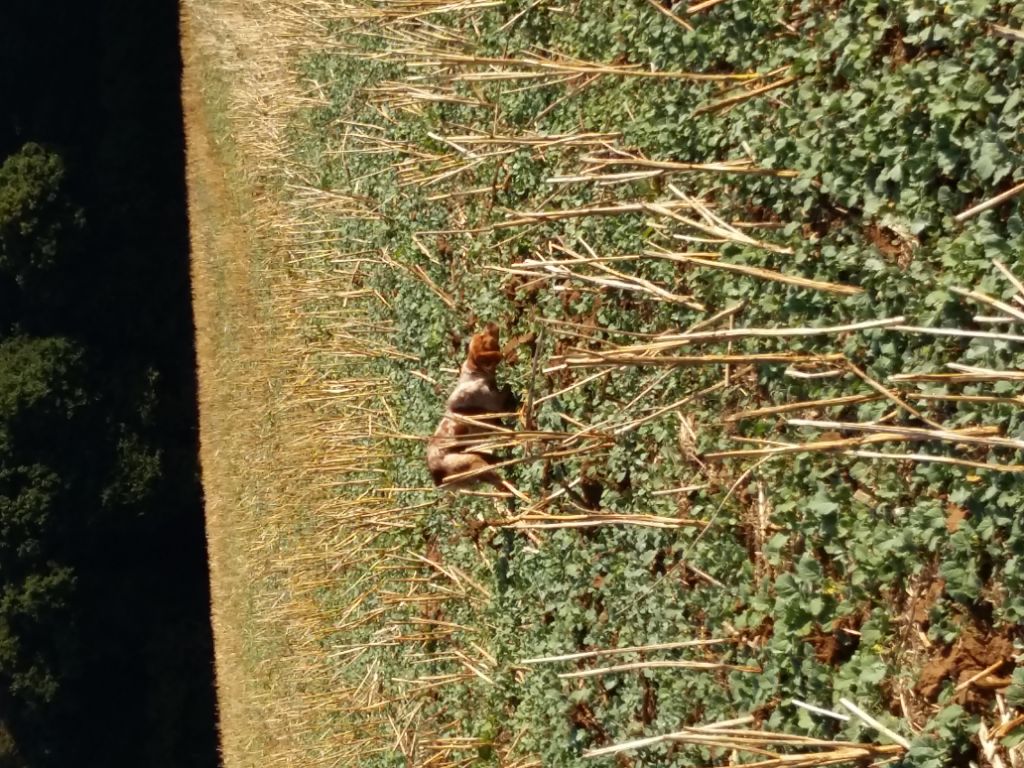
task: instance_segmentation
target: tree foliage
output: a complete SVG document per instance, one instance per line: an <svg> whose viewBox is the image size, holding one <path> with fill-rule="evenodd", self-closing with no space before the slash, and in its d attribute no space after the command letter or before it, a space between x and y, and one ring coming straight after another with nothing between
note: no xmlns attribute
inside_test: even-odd
<svg viewBox="0 0 1024 768"><path fill-rule="evenodd" d="M54 277L51 271L58 267L61 259L69 258L74 236L81 232L83 223L81 211L76 209L62 192L65 169L60 156L30 141L17 153L8 157L0 167L0 269L12 276L21 286Z"/></svg>
<svg viewBox="0 0 1024 768"><path fill-rule="evenodd" d="M90 398L84 387L84 361L82 351L67 339L14 336L0 341L0 574L0 701L10 707L9 724L20 729L36 721L58 697L76 662L73 630L75 589L72 546L81 522L74 518L85 491L76 475L76 453L83 448L83 424Z"/></svg>
<svg viewBox="0 0 1024 768"><path fill-rule="evenodd" d="M196 451L196 413L183 182L176 3L138 8L125 0L107 0L91 6L48 0L0 7L0 270L0 767L39 768L60 765L216 764L208 598Z"/></svg>

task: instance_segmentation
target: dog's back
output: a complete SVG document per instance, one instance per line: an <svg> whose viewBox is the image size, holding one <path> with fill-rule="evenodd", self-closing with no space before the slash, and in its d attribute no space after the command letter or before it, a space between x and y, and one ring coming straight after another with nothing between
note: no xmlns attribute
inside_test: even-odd
<svg viewBox="0 0 1024 768"><path fill-rule="evenodd" d="M501 479L492 471L480 473L460 481L450 482L449 477L490 466L489 457L480 452L474 452L472 442L466 439L487 432L486 416L507 411L512 401L511 393L498 387L496 379L496 369L502 358L497 325L489 324L485 330L475 335L470 342L467 358L461 367L457 383L446 402L444 415L427 445L427 464L435 484L453 487L467 487L483 481L502 488ZM466 419L471 419L479 423L469 423Z"/></svg>

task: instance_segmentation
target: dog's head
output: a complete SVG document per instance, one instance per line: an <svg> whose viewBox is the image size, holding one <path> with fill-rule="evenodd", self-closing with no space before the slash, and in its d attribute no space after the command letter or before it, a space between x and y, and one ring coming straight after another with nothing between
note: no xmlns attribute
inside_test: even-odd
<svg viewBox="0 0 1024 768"><path fill-rule="evenodd" d="M492 374L503 359L499 339L499 331L497 325L493 323L489 323L484 330L474 335L470 342L467 364L470 369L486 374Z"/></svg>

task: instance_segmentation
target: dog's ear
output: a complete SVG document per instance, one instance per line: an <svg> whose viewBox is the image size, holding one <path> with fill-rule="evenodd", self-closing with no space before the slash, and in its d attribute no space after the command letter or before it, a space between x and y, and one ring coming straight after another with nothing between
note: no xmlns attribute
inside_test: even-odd
<svg viewBox="0 0 1024 768"><path fill-rule="evenodd" d="M485 329L472 337L469 347L469 353L468 358L471 366L483 371L493 371L503 359L499 338L499 331L497 325L490 322Z"/></svg>
<svg viewBox="0 0 1024 768"><path fill-rule="evenodd" d="M500 349L499 326L493 322L489 322L482 331L475 335L483 339L489 348Z"/></svg>

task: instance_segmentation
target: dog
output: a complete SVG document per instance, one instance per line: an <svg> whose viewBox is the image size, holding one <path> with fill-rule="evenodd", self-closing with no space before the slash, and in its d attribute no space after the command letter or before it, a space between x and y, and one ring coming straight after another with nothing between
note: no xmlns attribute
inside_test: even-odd
<svg viewBox="0 0 1024 768"><path fill-rule="evenodd" d="M444 414L432 437L428 440L426 455L428 468L435 485L451 489L471 488L481 482L489 484L500 490L508 490L510 486L490 467L494 462L493 457L481 450L475 449L476 438L487 435L502 419L493 415L514 411L517 401L508 387L498 388L495 371L503 359L497 324L489 323L484 330L474 335L470 342L467 357L461 368L456 385L446 401ZM454 477L476 471L471 477Z"/></svg>

